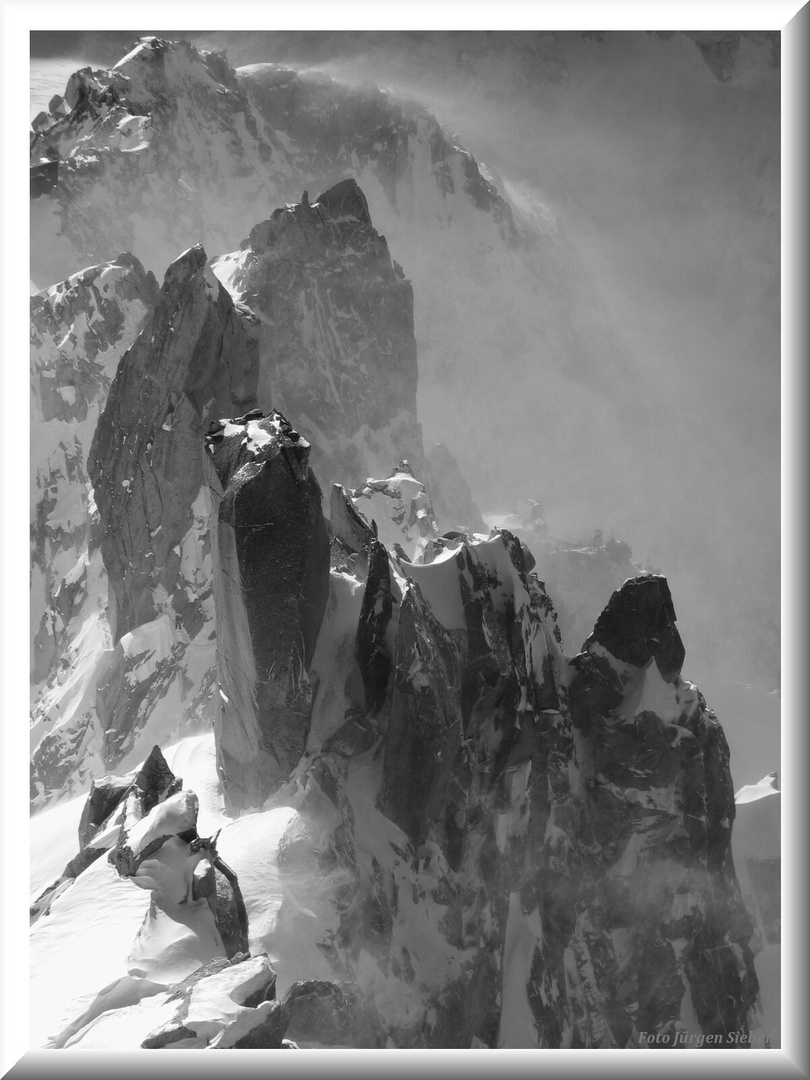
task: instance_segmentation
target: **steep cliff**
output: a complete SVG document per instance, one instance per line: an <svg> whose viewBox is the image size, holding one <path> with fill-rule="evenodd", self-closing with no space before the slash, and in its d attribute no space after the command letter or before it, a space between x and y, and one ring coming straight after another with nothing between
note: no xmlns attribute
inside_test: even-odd
<svg viewBox="0 0 810 1080"><path fill-rule="evenodd" d="M86 456L118 362L140 329L141 323L157 297L157 283L131 255L123 254L110 263L87 268L31 299L31 420L33 432L31 463L31 497L32 557L35 570L32 594L34 640L32 644L32 681L38 683L47 675L54 652L59 652L58 633L71 621L86 570L91 497L88 491Z"/></svg>
<svg viewBox="0 0 810 1080"><path fill-rule="evenodd" d="M103 310L115 342L88 417L83 396L72 405L83 370L101 370L95 360L102 324L92 308L87 343L69 303L33 300L35 345L47 310L50 365L64 374L61 410L83 409L70 454L70 471L53 510L54 473L41 466L33 490L48 489L32 509L35 563L43 576L61 567L54 544L70 547L64 583L37 581L33 595L43 608L34 627L36 676L52 667L51 681L39 691L34 706L32 800L39 806L56 794L86 788L94 772L132 768L154 742L193 726L210 724L215 714L215 630L208 484L204 482L202 439L213 417L243 415L258 406L294 406L304 414L306 441L329 484L338 479L356 485L407 453L418 469L424 465L421 430L416 418L417 369L412 290L370 220L364 196L354 181L343 181L311 203L289 204L253 229L244 247L210 265L202 246L191 247L171 264L158 294L152 279L141 333L128 316L129 293L106 292ZM54 378L45 379L43 344L33 360L38 386L51 387ZM72 597L92 595L92 605L71 609ZM117 273L131 265L147 280L138 263L121 255ZM88 562L93 562L92 587L82 583ZM100 271L86 271L75 280L90 282ZM49 588L50 622L40 592ZM116 277L107 267L103 281Z"/></svg>
<svg viewBox="0 0 810 1080"><path fill-rule="evenodd" d="M216 729L218 758L228 806L237 810L260 805L285 781L303 753L308 730L312 693L307 674L326 602L328 587L329 542L321 508L321 490L309 466L309 446L279 412L265 418L259 410L233 421L212 423L206 438L206 476L211 490L215 604L217 608L217 656L221 709Z"/></svg>
<svg viewBox="0 0 810 1080"><path fill-rule="evenodd" d="M413 327L413 291L398 264L392 261L385 239L374 229L364 194L354 180L344 180L311 202L305 192L301 202L275 211L270 219L255 226L240 250L213 260L212 268L234 298L255 312L260 321L260 399L296 418L312 444L313 466L327 489L335 482L359 483L369 473L374 474L396 454L424 459L421 430L416 421L417 358Z"/></svg>

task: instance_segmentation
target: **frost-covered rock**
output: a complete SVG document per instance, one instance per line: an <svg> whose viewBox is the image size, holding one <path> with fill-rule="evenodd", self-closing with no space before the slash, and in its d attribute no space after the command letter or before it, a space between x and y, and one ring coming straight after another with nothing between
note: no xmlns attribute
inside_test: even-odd
<svg viewBox="0 0 810 1080"><path fill-rule="evenodd" d="M174 1016L146 1036L140 1045L145 1049L235 1048L266 1049L280 1049L289 1018L289 1010L286 1004L274 999L275 974L267 956L236 958L230 964L212 963L201 968L181 984L168 999L166 1005L174 1004Z"/></svg>
<svg viewBox="0 0 810 1080"><path fill-rule="evenodd" d="M344 180L310 202L305 192L302 201L276 210L270 219L255 226L241 249L214 260L211 267L237 301L251 308L260 319L261 398L296 419L312 446L313 467L327 489L334 482L358 483L396 453L423 457L421 430L416 421L417 358L413 326L413 292L400 267L391 259L385 239L373 228L365 196L354 180Z"/></svg>
<svg viewBox="0 0 810 1080"><path fill-rule="evenodd" d="M217 660L221 707L216 723L218 760L229 807L259 806L284 782L301 757L307 738L312 695L307 673L328 596L329 544L321 508L321 490L309 465L310 446L278 411L265 417L259 410L233 420L212 422L205 440L206 475L211 492L214 578L213 583L217 615Z"/></svg>
<svg viewBox="0 0 810 1080"><path fill-rule="evenodd" d="M165 612L189 624L192 638L204 620L186 607L199 609L200 601L178 585L180 554L177 550L193 523L193 504L202 487L201 435L209 419L236 405L255 407L258 374L257 321L235 304L210 272L204 251L198 245L185 252L168 269L155 309L118 371L90 450L89 469L101 522L101 547L113 591L111 620L114 641ZM166 595L161 606L156 595L161 584Z"/></svg>
<svg viewBox="0 0 810 1080"><path fill-rule="evenodd" d="M435 546L433 541L438 539L439 530L431 499L424 484L415 477L409 462L405 459L383 479L379 480L369 477L352 494L353 507L371 524L378 539L392 550L397 550L407 562L422 563L433 561Z"/></svg>
<svg viewBox="0 0 810 1080"><path fill-rule="evenodd" d="M110 1046L144 1049L242 1048L263 1049L281 1048L289 1016L288 1006L274 998L275 972L266 956L248 957L242 953L229 960L221 956L208 961L172 988L161 990L139 1001L116 1004L80 1027L62 1044L65 1049L102 1049Z"/></svg>

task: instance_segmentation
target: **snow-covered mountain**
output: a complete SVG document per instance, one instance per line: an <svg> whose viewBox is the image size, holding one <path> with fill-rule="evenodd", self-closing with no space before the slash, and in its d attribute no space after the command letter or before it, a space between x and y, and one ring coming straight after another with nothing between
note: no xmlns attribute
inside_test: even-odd
<svg viewBox="0 0 810 1080"><path fill-rule="evenodd" d="M135 261L122 256L114 266L89 269L31 301L35 328L35 421L47 415L60 460L47 440L37 440L32 528L35 587L32 592L35 671L32 796L37 807L57 794L86 788L96 768L133 767L166 733L212 722L214 635L209 498L200 443L211 421L273 403L305 419L315 464L327 492L337 480L357 486L404 458L431 481L416 412L417 360L413 331L412 290L371 222L363 194L354 181L344 181L311 203L290 204L254 228L243 248L210 264L199 244L171 263L160 292ZM440 496L435 503L446 526L474 527L480 519L468 492L457 485L446 510ZM106 344L107 377L84 386L83 371L96 356L98 338ZM45 381L46 364L63 376L59 418L49 416L55 375ZM67 425L76 394L82 409L82 425ZM106 326L95 311L100 290L105 289ZM72 367L66 341L88 358ZM433 458L452 477L453 463L446 453ZM42 336L43 309L50 314L49 334ZM109 289L121 277L119 306ZM69 429L71 458L62 464ZM85 416L90 393L95 411ZM85 345L87 322L95 329Z"/></svg>
<svg viewBox="0 0 810 1080"><path fill-rule="evenodd" d="M183 789L156 748L138 774L96 782L78 822L82 849L34 906L34 969L44 975L54 939L90 905L106 910L127 877L154 896L140 930L137 904L108 951L111 983L78 996L66 980L51 996L39 1037L53 1046L178 1046L281 1045L286 1031L305 1045L428 1047L538 1047L688 1045L709 1035L723 1045L764 1045L751 933L730 856L734 801L723 731L697 689L679 676L684 654L666 581L651 574L630 580L615 594L577 658L565 660L550 598L529 568L532 556L510 533L432 535L429 557L412 563L401 545L389 551L377 534L409 525L401 508L425 506L421 487L408 471L352 497L334 488L331 557L306 445L282 416L256 413L215 423L204 443L211 464L214 591L220 700L214 738L219 788L210 755L195 763ZM243 911L251 962L225 946L222 927L242 925L232 911ZM217 837L199 840L198 801L188 782L200 784ZM212 875L223 860L232 888L223 899ZM317 998L318 1023L307 1011L295 1027L296 1002ZM174 1003L198 985L187 1010ZM374 519L362 512L376 495Z"/></svg>
<svg viewBox="0 0 810 1080"><path fill-rule="evenodd" d="M548 540L537 506L522 523L528 546L505 527L487 529L452 453L424 448L417 410L417 375L451 390L452 409L466 410L465 367L498 350L510 377L524 378L533 419L540 400L548 449L565 457L577 428L553 406L562 387L580 422L605 426L604 472L623 466L610 455L614 407L633 380L596 297L552 218L506 198L423 107L370 87L359 91L266 64L233 71L222 56L150 37L108 72L79 71L34 125L33 277L71 266L71 277L32 298L35 441L32 490L33 644L32 804L35 808L32 901L34 1044L76 1048L190 1046L617 1047L673 1044L767 1045L752 946L762 949L763 899L751 925L732 863L733 789L725 734L697 688L680 674L685 655L666 578L641 571L616 539L566 546ZM500 441L520 460L523 422L494 397L486 415L467 426L482 447ZM78 954L95 951L103 940L104 964L68 978ZM568 482L551 457L520 466ZM756 860L744 847L746 897L755 897ZM135 251L74 272L110 248ZM616 587L594 628L585 613Z"/></svg>
<svg viewBox="0 0 810 1080"><path fill-rule="evenodd" d="M561 502L565 486L551 459L580 462L585 452L580 434L550 402L564 398L601 439L602 453L588 468L615 478L632 470L631 458L615 432L628 426L621 402L625 394L645 395L641 379L628 362L605 307L559 223L544 205L503 191L496 174L478 163L422 105L371 85L353 88L318 75L261 63L231 70L223 55L157 39L143 40L110 71L81 70L70 79L63 99L35 120L34 156L58 155L58 184L32 202L33 278L40 288L84 266L128 249L158 275L184 249L201 242L210 256L236 250L254 224L305 190L313 196L352 176L364 192L377 230L386 238L415 291L414 323L420 362L421 410L432 431L444 432L452 425L451 451L470 457L477 453L468 425L448 418L440 403L452 399L454 416L474 415L509 435L514 481ZM519 416L512 395L492 395L483 418L476 386L497 357L510 383L526 387ZM506 462L500 448L477 464L478 484L495 487ZM536 452L538 430L548 454Z"/></svg>

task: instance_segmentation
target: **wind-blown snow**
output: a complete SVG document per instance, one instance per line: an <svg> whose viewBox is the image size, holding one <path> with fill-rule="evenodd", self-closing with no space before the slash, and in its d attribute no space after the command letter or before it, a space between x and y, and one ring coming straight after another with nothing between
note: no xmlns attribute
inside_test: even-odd
<svg viewBox="0 0 810 1080"><path fill-rule="evenodd" d="M102 989L127 975L127 958L150 905L149 894L122 880L102 855L53 903L47 916L37 921L31 930L30 946L31 1048L43 1047L49 1038L57 1036L91 1006Z"/></svg>
<svg viewBox="0 0 810 1080"><path fill-rule="evenodd" d="M78 826L86 800L86 794L51 807L31 817L29 833L30 838L29 855L30 878L29 889L32 902L59 877L69 861L78 852Z"/></svg>
<svg viewBox="0 0 810 1080"><path fill-rule="evenodd" d="M735 794L735 803L739 805L751 802L776 794L781 794L778 785L778 776L776 772L772 772L763 777L757 784L743 785Z"/></svg>

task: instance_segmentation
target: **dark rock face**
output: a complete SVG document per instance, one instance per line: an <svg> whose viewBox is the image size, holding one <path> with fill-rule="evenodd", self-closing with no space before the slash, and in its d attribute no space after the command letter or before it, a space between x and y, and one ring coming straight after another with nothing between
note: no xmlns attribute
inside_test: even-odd
<svg viewBox="0 0 810 1080"><path fill-rule="evenodd" d="M375 539L373 530L367 521L354 507L349 491L341 485L335 484L332 488L330 507L330 527L332 535L349 554L358 554L367 552L371 541Z"/></svg>
<svg viewBox="0 0 810 1080"><path fill-rule="evenodd" d="M255 320L237 308L209 270L204 250L197 245L170 265L153 315L118 371L92 443L88 465L101 520L101 548L115 599L115 615L111 620L115 640L136 626L157 618L154 593L159 585L173 594L178 568L171 553L191 526L191 507L202 483L200 439L208 419L240 405L254 407L259 366Z"/></svg>
<svg viewBox="0 0 810 1080"><path fill-rule="evenodd" d="M392 582L388 554L384 546L371 536L368 542L367 553L368 568L362 608L355 640L355 656L362 676L364 691L364 709L366 717L373 717L385 699L393 663L385 638L393 612Z"/></svg>
<svg viewBox="0 0 810 1080"><path fill-rule="evenodd" d="M230 421L213 423L206 439L206 474L211 488L214 541L214 588L217 607L217 651L222 710L217 726L218 761L229 804L239 808L258 805L285 780L302 755L308 731L311 696L307 672L327 598L329 544L321 510L321 491L309 466L309 445L278 412L265 416L258 412Z"/></svg>
<svg viewBox="0 0 810 1080"><path fill-rule="evenodd" d="M361 757L348 759L335 744L349 720L322 747L306 775L311 785L327 794L340 816L323 863L350 877L336 905L341 925L334 939L335 969L343 979L342 993L355 993L353 1045L379 1045L451 1047L498 1044L501 1013L500 972L509 917L509 894L533 882L543 838L541 825L538 851L529 850L526 826L531 797L549 817L549 797L561 799L571 755L560 741L563 666L551 606L540 584L526 575L521 545L506 533L482 543L456 537L433 563L417 565L390 554L375 537L369 540L365 589L355 640L355 656L362 679L356 715L382 738L377 752L380 820L400 827L394 867L387 852L372 847L371 872L361 870L370 857L350 797L352 770L374 743L358 748ZM414 1006L418 1021L392 1015L352 977L364 955L371 954L398 994L428 996L429 1008ZM405 928L426 917L436 924L442 949L463 951L464 969L425 985L425 958ZM291 1036L304 1040L314 1037L296 1027L294 1005ZM533 788L526 784L534 766L539 770ZM544 881L554 875L544 861Z"/></svg>
<svg viewBox="0 0 810 1080"><path fill-rule="evenodd" d="M120 803L131 786L134 779L133 775L122 777L108 776L93 780L90 791L83 809L78 832L80 849L84 849L101 826Z"/></svg>
<svg viewBox="0 0 810 1080"><path fill-rule="evenodd" d="M317 201L326 213L327 217L335 221L343 219L353 220L370 226L372 223L367 201L355 180L350 178L335 185L323 194L319 196Z"/></svg>
<svg viewBox="0 0 810 1080"><path fill-rule="evenodd" d="M82 812L78 829L79 852L66 865L61 875L37 899L30 912L32 922L46 914L56 896L98 858L117 843L114 837L101 838L94 844L94 839L113 819L118 811L118 820L121 824L128 813L133 821L144 816L158 804L181 789L183 780L174 777L158 745L154 747L140 769L125 776L105 776L93 782Z"/></svg>
<svg viewBox="0 0 810 1080"><path fill-rule="evenodd" d="M357 1002L339 986L325 981L310 980L292 984L283 1001L289 1010L289 1022L286 1034L297 1043L306 1042L352 1046L357 1045L358 1025Z"/></svg>
<svg viewBox="0 0 810 1080"><path fill-rule="evenodd" d="M423 843L432 822L445 810L451 770L460 745L461 733L459 660L455 644L437 622L417 589L407 587L400 601L397 634L396 661L391 698L391 710L386 740L382 803L385 814L399 825L417 848Z"/></svg>
<svg viewBox="0 0 810 1080"><path fill-rule="evenodd" d="M217 927L225 948L226 956L232 958L241 953L249 953L248 934L249 930L247 913L237 877L231 868L218 855L213 858L214 886L213 890Z"/></svg>
<svg viewBox="0 0 810 1080"><path fill-rule="evenodd" d="M337 481L359 484L377 464L365 433L374 432L377 440L387 434L402 451L422 461L421 431L415 419L417 370L412 287L389 254L387 244L372 226L365 197L353 179L336 184L312 203L308 200L275 211L270 219L254 227L243 250L221 258L214 266L231 291L261 319L261 372L259 396L289 414L306 420L307 433L313 444L313 466L325 486Z"/></svg>
<svg viewBox="0 0 810 1080"><path fill-rule="evenodd" d="M159 802L182 788L182 780L175 777L165 760L159 746L154 746L141 768L136 772L123 776L110 775L93 780L81 817L78 830L80 851L90 844L94 836L111 817L113 813L130 795L134 795L138 803L140 816L144 816Z"/></svg>
<svg viewBox="0 0 810 1080"><path fill-rule="evenodd" d="M597 621L592 634L585 643L585 649L591 644L599 644L617 659L640 668L653 659L665 681L673 681L679 674L686 653L675 625L675 613L668 585L663 577L652 575L644 575L628 582L614 594Z"/></svg>

